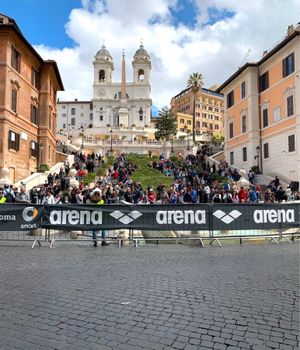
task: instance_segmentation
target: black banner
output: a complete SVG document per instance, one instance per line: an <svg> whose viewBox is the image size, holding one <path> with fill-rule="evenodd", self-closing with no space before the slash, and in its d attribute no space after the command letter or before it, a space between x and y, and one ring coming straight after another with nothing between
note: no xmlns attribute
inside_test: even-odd
<svg viewBox="0 0 300 350"><path fill-rule="evenodd" d="M41 226L41 222L44 206L40 205L12 204L2 204L0 207L0 231L27 231L36 229Z"/></svg>
<svg viewBox="0 0 300 350"><path fill-rule="evenodd" d="M52 229L72 230L113 229L118 229L122 228L159 231L185 231L219 231L260 230L300 228L299 217L300 203L288 203L286 204L243 204L239 205L231 204L159 205L51 205L40 206L21 204L8 204L0 205L0 231L6 231L33 230L40 227Z"/></svg>
<svg viewBox="0 0 300 350"><path fill-rule="evenodd" d="M46 206L43 218L42 226L49 228L51 227L56 228L88 230L101 228L106 229L117 229L124 228L153 230L209 230L209 206L205 205L103 205L99 206L83 205L69 205L67 206L61 205L59 206Z"/></svg>

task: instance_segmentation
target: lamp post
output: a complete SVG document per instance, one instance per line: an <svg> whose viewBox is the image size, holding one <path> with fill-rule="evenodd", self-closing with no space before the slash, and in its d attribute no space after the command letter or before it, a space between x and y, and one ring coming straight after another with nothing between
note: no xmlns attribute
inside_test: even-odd
<svg viewBox="0 0 300 350"><path fill-rule="evenodd" d="M110 153L112 154L113 151L112 146L112 134L113 132L111 128L110 133Z"/></svg>
<svg viewBox="0 0 300 350"><path fill-rule="evenodd" d="M257 169L259 173L260 171L260 148L258 145L256 148L256 154L255 158L257 159Z"/></svg>
<svg viewBox="0 0 300 350"><path fill-rule="evenodd" d="M171 152L173 156L174 152L173 141L174 141L172 137L171 140Z"/></svg>
<svg viewBox="0 0 300 350"><path fill-rule="evenodd" d="M42 154L44 149L44 145L40 143L41 144L38 144L39 149L38 150L39 154L38 165L42 164Z"/></svg>
<svg viewBox="0 0 300 350"><path fill-rule="evenodd" d="M188 150L190 150L190 142L189 144L190 139L190 135L188 134L187 142L188 140L187 149Z"/></svg>

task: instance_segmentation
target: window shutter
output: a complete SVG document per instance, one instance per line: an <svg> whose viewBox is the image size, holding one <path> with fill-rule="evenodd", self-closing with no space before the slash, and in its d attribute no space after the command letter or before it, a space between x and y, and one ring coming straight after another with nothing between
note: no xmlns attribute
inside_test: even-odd
<svg viewBox="0 0 300 350"><path fill-rule="evenodd" d="M15 140L16 144L15 142L16 147L15 148L16 151L19 151L20 145L20 134L16 134L18 133L14 134L16 135L16 142Z"/></svg>
<svg viewBox="0 0 300 350"><path fill-rule="evenodd" d="M285 59L283 59L282 62L282 73L283 71L282 76L285 77L286 75L286 70Z"/></svg>

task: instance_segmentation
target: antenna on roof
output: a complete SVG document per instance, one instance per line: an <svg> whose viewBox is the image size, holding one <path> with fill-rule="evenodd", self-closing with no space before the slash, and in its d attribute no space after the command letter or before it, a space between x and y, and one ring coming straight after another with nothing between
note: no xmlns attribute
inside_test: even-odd
<svg viewBox="0 0 300 350"><path fill-rule="evenodd" d="M246 63L249 57L251 52L251 48L248 48L247 52L244 57L238 68L239 69Z"/></svg>

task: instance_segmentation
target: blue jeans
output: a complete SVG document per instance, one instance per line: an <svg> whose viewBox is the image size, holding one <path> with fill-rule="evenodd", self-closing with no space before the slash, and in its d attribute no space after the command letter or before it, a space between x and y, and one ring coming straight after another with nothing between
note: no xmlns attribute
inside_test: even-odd
<svg viewBox="0 0 300 350"><path fill-rule="evenodd" d="M93 230L92 233L92 237L94 241L97 241L97 238L98 230ZM103 242L104 241L105 241L107 233L107 230L102 230L101 232Z"/></svg>

